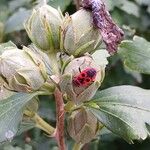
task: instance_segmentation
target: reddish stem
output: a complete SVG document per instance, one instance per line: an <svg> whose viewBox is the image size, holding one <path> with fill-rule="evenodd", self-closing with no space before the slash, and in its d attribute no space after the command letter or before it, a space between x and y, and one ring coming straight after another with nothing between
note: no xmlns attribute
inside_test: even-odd
<svg viewBox="0 0 150 150"><path fill-rule="evenodd" d="M59 150L66 150L64 135L64 117L65 113L64 108L64 104L62 94L58 88L57 87L54 93L56 104L56 120L57 118L56 125L56 130L54 135L56 139L58 144Z"/></svg>

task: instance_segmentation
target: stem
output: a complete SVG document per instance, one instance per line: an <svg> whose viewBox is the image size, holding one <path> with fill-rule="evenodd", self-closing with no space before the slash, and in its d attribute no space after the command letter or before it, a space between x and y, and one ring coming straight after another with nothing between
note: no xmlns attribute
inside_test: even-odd
<svg viewBox="0 0 150 150"><path fill-rule="evenodd" d="M59 74L59 69L57 59L56 53L54 52L52 53L47 53L48 56L50 60L50 62L52 65L52 67L54 74Z"/></svg>
<svg viewBox="0 0 150 150"><path fill-rule="evenodd" d="M58 88L57 87L54 93L56 104L56 120L57 118L56 125L56 130L54 135L56 139L58 144L59 150L66 150L65 142L64 137L64 115L65 113L64 108L64 104L62 94Z"/></svg>
<svg viewBox="0 0 150 150"><path fill-rule="evenodd" d="M39 115L35 114L34 119L36 122L36 127L39 128L44 131L49 135L52 135L54 133L55 129L56 128L54 128L42 119Z"/></svg>
<svg viewBox="0 0 150 150"><path fill-rule="evenodd" d="M81 149L83 145L84 144L79 143L75 143L73 149L74 150L81 150Z"/></svg>
<svg viewBox="0 0 150 150"><path fill-rule="evenodd" d="M55 129L56 128L54 128L46 122L37 114L33 112L26 110L25 109L24 114L29 117L34 121L35 121L37 129L38 128L39 128L44 131L49 135L52 135L54 133Z"/></svg>

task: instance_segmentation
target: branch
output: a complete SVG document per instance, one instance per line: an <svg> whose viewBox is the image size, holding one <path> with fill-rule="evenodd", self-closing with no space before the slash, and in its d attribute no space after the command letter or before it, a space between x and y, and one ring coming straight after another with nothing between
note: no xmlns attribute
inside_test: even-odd
<svg viewBox="0 0 150 150"><path fill-rule="evenodd" d="M54 135L54 136L56 139L58 144L59 150L66 150L65 142L64 137L64 104L62 94L58 88L57 87L54 93L56 104L56 118L57 120L56 125L56 129Z"/></svg>

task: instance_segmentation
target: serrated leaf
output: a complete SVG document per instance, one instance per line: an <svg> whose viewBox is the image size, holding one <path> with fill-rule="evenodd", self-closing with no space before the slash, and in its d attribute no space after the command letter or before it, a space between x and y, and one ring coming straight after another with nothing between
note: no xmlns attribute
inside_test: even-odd
<svg viewBox="0 0 150 150"><path fill-rule="evenodd" d="M122 58L124 62L125 66L132 70L137 71L141 73L150 74L150 42L146 41L144 38L136 36L134 36L133 41L129 40L125 40L120 44L118 53Z"/></svg>
<svg viewBox="0 0 150 150"><path fill-rule="evenodd" d="M31 12L31 11L24 8L21 8L11 16L9 18L6 22L5 27L5 32L6 34L9 33L16 31L23 30L24 28L23 24L24 24L25 21L29 16Z"/></svg>
<svg viewBox="0 0 150 150"><path fill-rule="evenodd" d="M97 92L96 96L93 98L92 103L95 102L98 106L99 104L99 109L93 107L89 105L89 108L92 113L97 117L99 121L103 124L110 130L116 134L122 137L131 144L135 139L141 140L140 139L144 140L150 133L147 127L150 125L150 90L146 90L138 87L132 86L117 86L101 91Z"/></svg>
<svg viewBox="0 0 150 150"><path fill-rule="evenodd" d="M23 109L23 108L27 103L28 102L35 96L39 94L43 94L40 92L36 92L34 93L15 93L6 99L1 100L0 103L0 142L2 142L10 139L14 137L16 134L18 130L18 127L22 119Z"/></svg>

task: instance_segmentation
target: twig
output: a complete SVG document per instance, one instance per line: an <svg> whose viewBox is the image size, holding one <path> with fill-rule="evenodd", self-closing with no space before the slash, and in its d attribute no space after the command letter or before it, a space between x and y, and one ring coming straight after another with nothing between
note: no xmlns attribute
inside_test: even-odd
<svg viewBox="0 0 150 150"><path fill-rule="evenodd" d="M56 125L56 129L54 135L54 136L56 139L58 144L59 150L66 150L65 142L64 137L64 104L62 94L58 88L57 87L54 93L56 104L56 118L57 120Z"/></svg>

